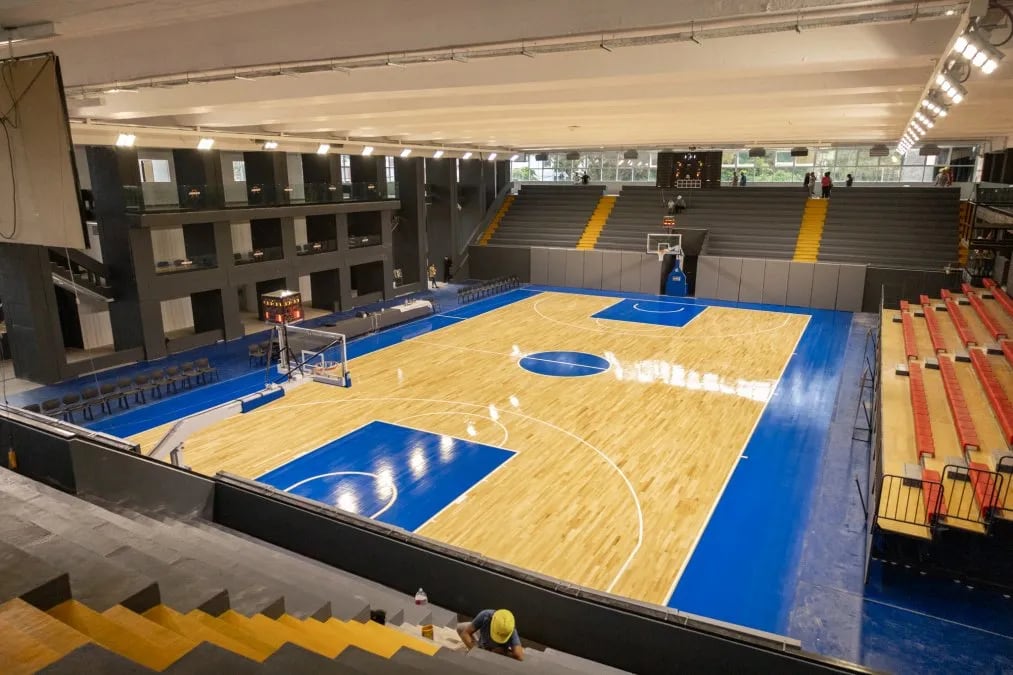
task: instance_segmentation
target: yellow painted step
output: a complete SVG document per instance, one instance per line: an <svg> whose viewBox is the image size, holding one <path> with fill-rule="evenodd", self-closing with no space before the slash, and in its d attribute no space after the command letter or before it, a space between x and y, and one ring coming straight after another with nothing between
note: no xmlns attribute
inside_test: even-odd
<svg viewBox="0 0 1013 675"><path fill-rule="evenodd" d="M435 654L439 647L435 644L420 640L396 630L371 621L363 623L351 621L343 622L345 626L363 636L371 636L377 639L389 650L388 656L393 655L401 646L405 646L428 655ZM328 622L337 620L330 619Z"/></svg>
<svg viewBox="0 0 1013 675"><path fill-rule="evenodd" d="M301 620L287 614L279 617L278 622L294 629L306 631L316 639L324 643L339 646L342 651L349 646L354 644L351 639L353 636L349 633L342 633L330 630L324 623L316 620Z"/></svg>
<svg viewBox="0 0 1013 675"><path fill-rule="evenodd" d="M12 675L31 674L59 660L64 654L54 649L44 641L36 638L20 630L16 625L0 618L0 666L0 672Z"/></svg>
<svg viewBox="0 0 1013 675"><path fill-rule="evenodd" d="M319 629L336 639L341 639L358 648L384 658L390 658L401 645L392 645L391 642L373 633L356 628L354 624L363 625L358 622L344 622L330 617L326 622L321 622L315 619L306 619L307 624L319 624Z"/></svg>
<svg viewBox="0 0 1013 675"><path fill-rule="evenodd" d="M69 600L49 610L49 614L89 637L102 646L140 664L157 671L163 670L186 653L168 645L163 646L154 641L150 633L129 629L76 601Z"/></svg>
<svg viewBox="0 0 1013 675"><path fill-rule="evenodd" d="M102 613L104 617L128 630L139 633L161 647L179 652L184 654L197 646L198 642L173 631L149 619L122 606L115 606Z"/></svg>
<svg viewBox="0 0 1013 675"><path fill-rule="evenodd" d="M0 606L0 618L17 626L19 630L45 643L57 652L65 654L92 641L87 636L29 604L21 600L14 599Z"/></svg>
<svg viewBox="0 0 1013 675"><path fill-rule="evenodd" d="M219 617L212 616L199 610L193 610L185 616L232 639L243 643L260 652L271 654L284 643L284 639L276 639L266 636L262 636L244 626L231 623Z"/></svg>
<svg viewBox="0 0 1013 675"><path fill-rule="evenodd" d="M617 197L615 196L602 196L587 223L581 237L578 242L577 249L584 250L588 250L593 249L610 213L614 207Z"/></svg>
<svg viewBox="0 0 1013 675"><path fill-rule="evenodd" d="M232 637L188 615L183 615L164 605L158 605L145 612L144 617L182 636L198 642L207 642L250 659L260 662L266 659L274 650L262 643L257 646Z"/></svg>
<svg viewBox="0 0 1013 675"><path fill-rule="evenodd" d="M487 244L496 230L515 199L515 195L506 195L503 203L484 233L480 239L478 244L483 245Z"/></svg>
<svg viewBox="0 0 1013 675"><path fill-rule="evenodd" d="M258 614L248 618L230 610L222 615L222 619L234 625L246 627L260 639L278 641L279 646L286 641L330 658L334 658L344 649L344 645L328 645L308 632L294 629L264 615Z"/></svg>

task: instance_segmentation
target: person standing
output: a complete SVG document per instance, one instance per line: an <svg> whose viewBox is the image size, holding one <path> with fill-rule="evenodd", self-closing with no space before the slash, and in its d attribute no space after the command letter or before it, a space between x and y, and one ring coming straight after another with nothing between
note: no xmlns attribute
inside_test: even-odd
<svg viewBox="0 0 1013 675"><path fill-rule="evenodd" d="M451 279L452 275L452 260L449 256L445 256L443 260L443 277L444 283L449 283Z"/></svg>
<svg viewBox="0 0 1013 675"><path fill-rule="evenodd" d="M850 173L846 175L846 187L852 187L854 182L853 176Z"/></svg>
<svg viewBox="0 0 1013 675"><path fill-rule="evenodd" d="M821 180L822 193L822 198L829 199L832 187L832 181L830 171L826 171Z"/></svg>
<svg viewBox="0 0 1013 675"><path fill-rule="evenodd" d="M437 275L437 269L435 265L431 263L428 268L428 274L431 285L431 288L438 288L436 279Z"/></svg>
<svg viewBox="0 0 1013 675"><path fill-rule="evenodd" d="M812 178L812 172L806 172L804 179L804 188L807 193L811 193L810 185Z"/></svg>
<svg viewBox="0 0 1013 675"><path fill-rule="evenodd" d="M743 169L740 173L739 182L739 186L741 187L745 187L747 183L747 178L744 170Z"/></svg>

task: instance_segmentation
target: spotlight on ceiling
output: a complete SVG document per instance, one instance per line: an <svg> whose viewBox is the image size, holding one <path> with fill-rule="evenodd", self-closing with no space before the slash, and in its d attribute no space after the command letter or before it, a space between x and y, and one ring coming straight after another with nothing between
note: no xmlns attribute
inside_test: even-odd
<svg viewBox="0 0 1013 675"><path fill-rule="evenodd" d="M1004 55L991 45L978 38L974 33L966 33L958 38L954 45L953 51L968 60L974 66L982 70L985 75L990 74L995 71Z"/></svg>
<svg viewBox="0 0 1013 675"><path fill-rule="evenodd" d="M316 150L316 154L321 155L327 155L330 149L330 144L320 144Z"/></svg>
<svg viewBox="0 0 1013 675"><path fill-rule="evenodd" d="M497 153L493 152L494 153L489 154L487 158L488 161L493 161L497 158Z"/></svg>
<svg viewBox="0 0 1013 675"><path fill-rule="evenodd" d="M519 160L520 156L519 154L515 154L511 156L510 159L511 162L515 162Z"/></svg>
<svg viewBox="0 0 1013 675"><path fill-rule="evenodd" d="M463 153L462 159L466 160L470 159L473 155L474 154L470 151Z"/></svg>
<svg viewBox="0 0 1013 675"><path fill-rule="evenodd" d="M433 158L436 159L442 158L444 154L444 150L436 150L433 155Z"/></svg>
<svg viewBox="0 0 1013 675"><path fill-rule="evenodd" d="M412 149L410 148L405 148L401 151L400 156L402 158L406 158L412 153Z"/></svg>
<svg viewBox="0 0 1013 675"><path fill-rule="evenodd" d="M278 148L278 143L274 141L265 141L261 147L265 150L274 150Z"/></svg>
<svg viewBox="0 0 1013 675"><path fill-rule="evenodd" d="M135 143L136 139L136 135L124 133L120 133L115 141L115 145L119 147L133 147Z"/></svg>
<svg viewBox="0 0 1013 675"><path fill-rule="evenodd" d="M364 146L361 153L362 156L368 156L372 155L374 151L374 147L372 146Z"/></svg>
<svg viewBox="0 0 1013 675"><path fill-rule="evenodd" d="M939 146L934 144L926 144L920 148L919 153L920 156L935 156L940 155L941 151Z"/></svg>
<svg viewBox="0 0 1013 675"><path fill-rule="evenodd" d="M936 84L948 100L955 104L960 104L966 95L966 89L952 80L946 74L939 74L936 79Z"/></svg>
<svg viewBox="0 0 1013 675"><path fill-rule="evenodd" d="M201 138L196 146L200 150L210 150L213 146L215 142L214 139L208 138Z"/></svg>

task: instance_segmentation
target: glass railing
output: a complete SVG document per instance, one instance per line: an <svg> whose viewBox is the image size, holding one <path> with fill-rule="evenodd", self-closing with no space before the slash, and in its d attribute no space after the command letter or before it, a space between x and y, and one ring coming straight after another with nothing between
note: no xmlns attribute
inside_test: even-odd
<svg viewBox="0 0 1013 675"><path fill-rule="evenodd" d="M365 235L350 235L348 239L349 243L349 248L359 248L380 245L382 242L382 237L378 232L377 234Z"/></svg>
<svg viewBox="0 0 1013 675"><path fill-rule="evenodd" d="M315 241L297 245L297 256L310 255L322 253L332 252L337 250L337 243L336 239Z"/></svg>
<svg viewBox="0 0 1013 675"><path fill-rule="evenodd" d="M155 200L150 193L147 197L141 185L123 185L127 211L143 212L181 211L308 204L337 203L353 201L379 201L397 199L399 192L397 183L378 182L332 183L304 183L289 185L265 183L254 183L240 184L224 191L221 186L207 185L176 185L178 202L174 203L170 195Z"/></svg>
<svg viewBox="0 0 1013 675"><path fill-rule="evenodd" d="M979 204L992 205L1013 205L1013 188L1007 187L1000 188L990 187L984 187L979 185L976 189L975 201Z"/></svg>
<svg viewBox="0 0 1013 675"><path fill-rule="evenodd" d="M157 274L164 274L179 273L197 270L213 269L217 267L217 257L212 254L207 254L203 255L195 255L181 259L157 261L155 265L155 270Z"/></svg>
<svg viewBox="0 0 1013 675"><path fill-rule="evenodd" d="M234 262L236 265L249 264L284 259L284 252L282 247L264 247L255 249L251 251L239 253L234 253Z"/></svg>

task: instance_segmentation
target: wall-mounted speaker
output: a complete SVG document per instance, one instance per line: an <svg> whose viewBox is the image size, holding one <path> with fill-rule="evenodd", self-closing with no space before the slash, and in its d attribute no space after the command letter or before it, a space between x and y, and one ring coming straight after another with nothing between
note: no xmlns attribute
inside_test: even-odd
<svg viewBox="0 0 1013 675"><path fill-rule="evenodd" d="M639 154L637 150L632 149L630 150L626 150L623 154L623 158L629 160L635 160L639 158Z"/></svg>
<svg viewBox="0 0 1013 675"><path fill-rule="evenodd" d="M808 148L804 147L795 147L791 149L790 154L793 157L806 157L810 154Z"/></svg>
<svg viewBox="0 0 1013 675"><path fill-rule="evenodd" d="M536 153L534 157L536 161L540 162L544 162L548 161L548 153Z"/></svg>
<svg viewBox="0 0 1013 675"><path fill-rule="evenodd" d="M885 157L890 155L890 151L888 147L883 144L876 144L871 147L869 153L869 157Z"/></svg>
<svg viewBox="0 0 1013 675"><path fill-rule="evenodd" d="M569 152L565 155L566 160L579 160L580 158L580 154L581 153L573 151L575 152Z"/></svg>
<svg viewBox="0 0 1013 675"><path fill-rule="evenodd" d="M928 144L923 146L919 149L919 156L935 156L940 155L941 151L938 145L932 144Z"/></svg>
<svg viewBox="0 0 1013 675"><path fill-rule="evenodd" d="M751 158L761 158L766 156L766 152L765 148L761 147L749 148L748 155Z"/></svg>

